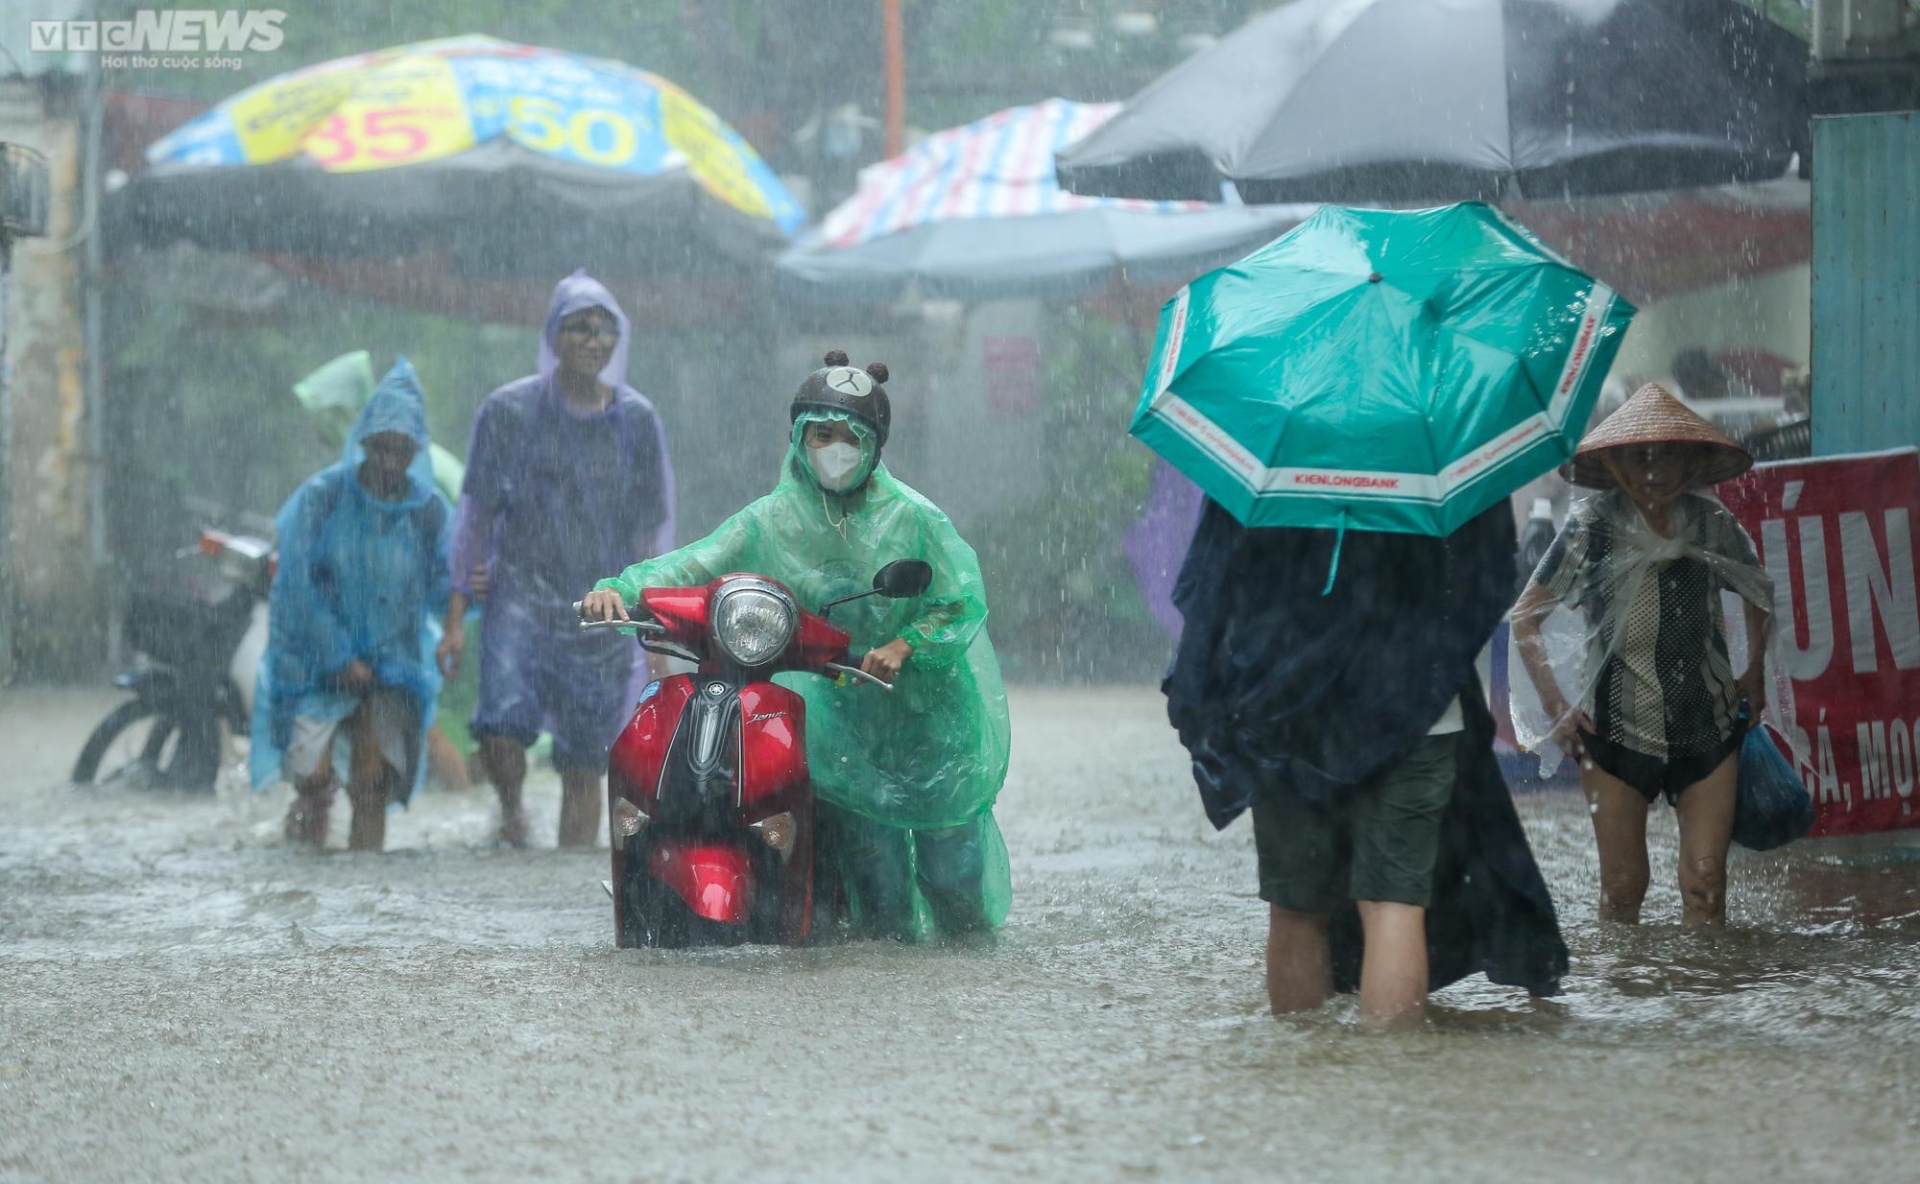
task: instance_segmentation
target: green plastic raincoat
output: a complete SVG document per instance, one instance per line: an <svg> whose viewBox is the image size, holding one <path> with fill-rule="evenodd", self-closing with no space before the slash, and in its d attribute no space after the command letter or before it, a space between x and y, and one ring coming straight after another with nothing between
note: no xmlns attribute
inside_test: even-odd
<svg viewBox="0 0 1920 1184"><path fill-rule="evenodd" d="M631 606L645 587L698 586L728 573L751 572L779 579L809 608L870 589L873 573L892 560L917 557L933 565L933 583L920 598L895 601L872 597L835 608L832 620L851 635L853 657L902 638L914 649L890 693L856 683L840 684L812 674L782 674L776 680L802 694L807 704L809 762L818 799L883 826L920 832L977 826L987 920L997 926L1011 897L1005 850L990 812L1008 769L1010 718L997 660L985 629L987 602L977 556L938 508L878 463L872 434L863 425L832 414L813 414L796 423L777 488L730 518L705 539L632 567L597 586L618 591ZM827 418L849 423L862 443L868 480L847 494L828 493L814 479L802 439L807 424ZM930 855L923 841L917 860L924 890ZM927 910L918 901L916 928L924 933Z"/></svg>

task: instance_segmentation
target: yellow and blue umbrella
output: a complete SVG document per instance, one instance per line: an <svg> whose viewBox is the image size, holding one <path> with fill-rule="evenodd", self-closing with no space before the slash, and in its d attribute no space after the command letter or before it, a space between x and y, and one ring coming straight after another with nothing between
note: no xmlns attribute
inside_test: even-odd
<svg viewBox="0 0 1920 1184"><path fill-rule="evenodd" d="M150 171L126 191L127 212L146 239L185 237L204 246L332 257L404 254L440 247L496 273L638 255L686 253L695 239L742 254L778 245L805 220L803 210L751 146L714 113L667 79L621 63L472 36L419 43L320 64L278 77L235 95L149 147Z"/></svg>

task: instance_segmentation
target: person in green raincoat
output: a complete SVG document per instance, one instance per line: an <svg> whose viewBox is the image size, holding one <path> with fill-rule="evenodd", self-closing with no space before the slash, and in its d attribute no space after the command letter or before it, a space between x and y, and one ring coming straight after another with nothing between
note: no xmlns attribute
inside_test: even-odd
<svg viewBox="0 0 1920 1184"><path fill-rule="evenodd" d="M858 932L904 940L993 929L1004 920L1011 894L1006 850L991 810L1007 771L1011 725L998 663L985 629L987 602L977 556L936 505L892 475L880 460L891 422L884 364L855 369L836 350L802 384L792 403L790 445L776 488L726 521L706 538L602 581L582 605L589 619L622 619L646 587L700 586L724 574L751 572L780 580L809 608L868 590L874 572L890 561L917 557L933 566L932 583L921 597L901 600L868 598L835 608L833 621L849 633L863 670L893 684L893 693L803 673L776 676L806 699L809 760L818 810L818 858L839 870Z"/></svg>

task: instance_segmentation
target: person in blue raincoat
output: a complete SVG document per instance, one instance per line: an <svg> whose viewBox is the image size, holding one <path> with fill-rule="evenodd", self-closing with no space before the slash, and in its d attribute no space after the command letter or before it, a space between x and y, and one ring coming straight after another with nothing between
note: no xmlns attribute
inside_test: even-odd
<svg viewBox="0 0 1920 1184"><path fill-rule="evenodd" d="M269 596L269 641L257 675L250 768L256 788L289 779L298 793L286 821L287 841L318 846L325 840L331 802L343 772L352 808L349 847L377 851L384 846L387 805L408 800L421 777L426 734L441 680L433 655L441 632L432 614L448 596L452 509L434 486L422 391L411 365L402 357L383 379L352 426L341 461L308 479L276 516L280 561Z"/></svg>

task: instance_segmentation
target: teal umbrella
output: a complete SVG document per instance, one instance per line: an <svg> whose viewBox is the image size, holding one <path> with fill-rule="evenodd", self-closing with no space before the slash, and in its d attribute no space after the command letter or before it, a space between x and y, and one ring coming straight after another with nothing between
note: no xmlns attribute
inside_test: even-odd
<svg viewBox="0 0 1920 1184"><path fill-rule="evenodd" d="M1390 211L1327 207L1248 258L1195 279L1166 304L1132 431L1246 525L1347 528L1444 536L1573 455L1634 307L1541 244L1525 229L1481 202L1428 210Z"/></svg>

